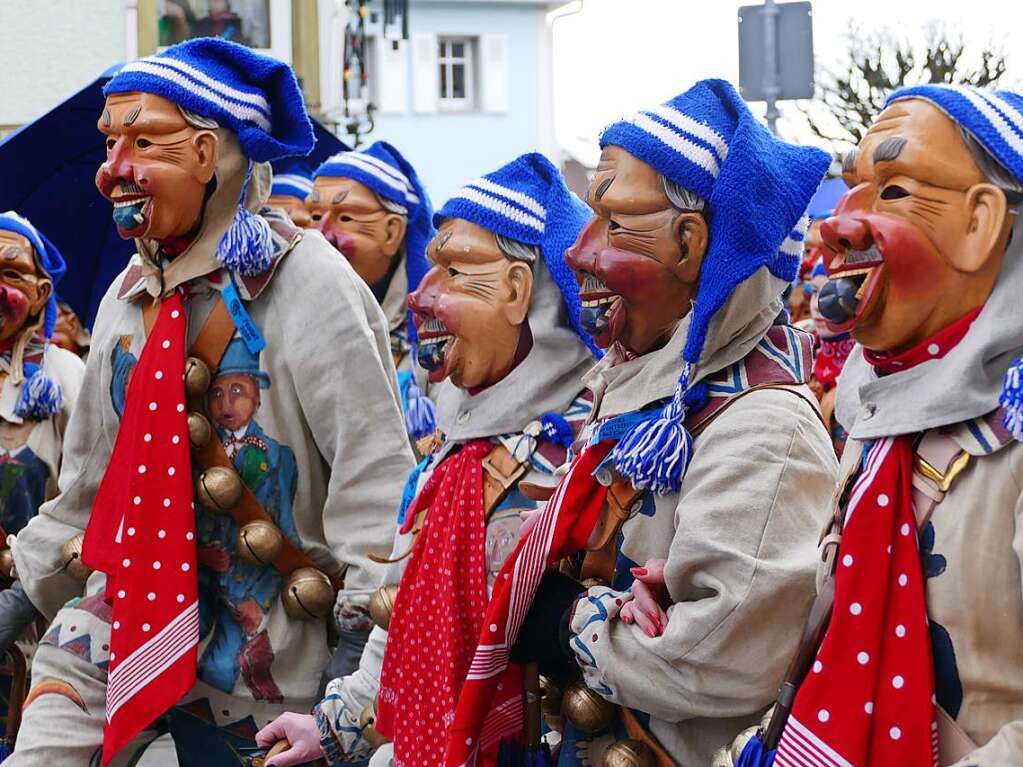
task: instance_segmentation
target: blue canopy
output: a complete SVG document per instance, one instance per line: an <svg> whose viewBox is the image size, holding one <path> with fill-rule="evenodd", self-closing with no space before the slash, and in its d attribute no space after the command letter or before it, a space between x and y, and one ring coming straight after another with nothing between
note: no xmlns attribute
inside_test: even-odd
<svg viewBox="0 0 1023 767"><path fill-rule="evenodd" d="M848 189L843 179L839 178L826 178L821 184L809 203L807 212L811 220L817 220L830 217L838 202Z"/></svg>
<svg viewBox="0 0 1023 767"><path fill-rule="evenodd" d="M68 302L87 326L91 326L104 292L135 251L134 242L121 239L111 218L111 204L99 194L94 182L96 171L106 158L104 137L95 126L105 103L102 88L123 64L109 69L93 82L37 119L0 141L0 211L14 210L27 218L54 243L64 256L68 269L60 287L60 298ZM312 120L317 143L309 158L314 167L328 157L348 147L317 121Z"/></svg>

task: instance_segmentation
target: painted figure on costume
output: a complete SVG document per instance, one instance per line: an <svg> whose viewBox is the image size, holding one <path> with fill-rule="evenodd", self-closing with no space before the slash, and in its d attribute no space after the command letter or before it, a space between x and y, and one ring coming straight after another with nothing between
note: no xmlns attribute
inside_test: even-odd
<svg viewBox="0 0 1023 767"><path fill-rule="evenodd" d="M226 692L232 691L240 673L255 699L281 702L282 696L269 671L273 655L264 624L284 582L277 570L249 563L237 554L238 524L230 516L211 513L200 517L197 534L199 562L205 567L200 571L200 633L206 637L212 627L209 649L201 656L199 678ZM258 355L250 352L239 337L230 342L207 395L207 407L219 439L239 476L283 533L296 544L301 543L292 513L298 475L294 452L265 433L255 419L261 404L261 391L271 387L269 376L260 369Z"/></svg>
<svg viewBox="0 0 1023 767"><path fill-rule="evenodd" d="M347 260L376 296L390 325L392 356L399 375L399 385L410 438L417 440L433 435L436 427L433 403L423 393L426 383L415 369L411 354L415 340L415 328L409 323L407 301L428 269L424 250L434 234L432 205L424 187L410 163L390 144L379 141L364 150L342 152L326 160L314 173L313 189L306 201L313 224Z"/></svg>
<svg viewBox="0 0 1023 767"><path fill-rule="evenodd" d="M528 154L465 186L436 213L438 231L427 251L432 267L408 300L417 329L419 361L429 372L444 440L410 478L394 551L397 561L385 587L377 596L379 623L356 674L332 682L313 716L285 716L259 734L262 743L286 736L294 747L272 761L282 767L320 756L333 766L373 755L371 763L439 764L442 760L446 728L475 647L485 607L505 560L519 542L520 514L538 507L525 493L531 486L554 483L554 471L590 410L590 399L581 389L580 378L597 351L578 326L579 291L562 255L587 220L585 205L571 194L555 167L540 154ZM521 705L523 670L516 667L504 677L507 705ZM482 757L483 763L494 764L497 748Z"/></svg>
<svg viewBox="0 0 1023 767"><path fill-rule="evenodd" d="M764 648L794 648L813 593L813 552L834 480L835 457L809 389L810 337L786 324L782 295L801 261L806 208L829 163L822 152L780 142L757 123L731 84L710 79L666 103L609 126L601 137L602 155L587 198L593 216L565 257L580 284L581 323L607 355L583 379L596 398L581 450L543 510L528 521L532 531L506 563L483 623L478 651L448 735L444 765L474 763L480 750L511 732L501 709L496 673L510 661L539 663L541 673L562 689L560 765L635 764L707 764L719 744L717 734L736 733L760 717L775 695L787 658Z"/></svg>
<svg viewBox="0 0 1023 767"><path fill-rule="evenodd" d="M124 67L108 84L97 126L106 137L107 158L95 178L123 238L134 238L138 252L101 300L82 395L65 444L61 491L22 532L13 553L20 582L32 607L54 620L33 660L35 680L11 764L135 763L160 731L170 729L180 765L245 765L258 727L286 711L307 711L319 697L318 678L332 656L325 621L335 601L364 616L384 570L367 556L388 546L402 482L413 464L401 414L385 319L369 289L317 234L296 229L282 213L268 207L271 159L310 151L313 133L292 70L282 63L226 41L198 38ZM338 653L356 659L370 631L348 626L339 631ZM146 647L165 649L162 662L150 666Z"/></svg>
<svg viewBox="0 0 1023 767"><path fill-rule="evenodd" d="M819 310L831 332L851 332L857 343L838 385L837 416L849 431L835 498L835 515L822 551L822 600L833 599L832 618L820 645L806 648L814 664L798 691L774 761L779 767L819 760L858 766L875 764L989 766L1016 763L1023 749L1023 665L1020 528L1023 415L1019 356L1023 350L1019 297L1023 266L1018 208L1023 199L1023 160L1017 130L1023 123L1023 96L964 86L929 85L897 90L844 166L849 190L821 229L827 282L819 294Z"/></svg>
<svg viewBox="0 0 1023 767"><path fill-rule="evenodd" d="M0 399L0 530L4 540L0 546L9 563L2 572L5 588L0 594L3 619L0 623L0 643L6 649L19 637L22 645L33 645L38 636L30 625L38 615L18 581L11 582L8 544L38 512L41 505L56 494L64 433L81 384L84 366L77 357L52 343L58 312L54 291L66 268L60 252L32 223L12 211L0 214ZM0 677L3 701L1 729L6 730L7 701L11 680L6 668Z"/></svg>

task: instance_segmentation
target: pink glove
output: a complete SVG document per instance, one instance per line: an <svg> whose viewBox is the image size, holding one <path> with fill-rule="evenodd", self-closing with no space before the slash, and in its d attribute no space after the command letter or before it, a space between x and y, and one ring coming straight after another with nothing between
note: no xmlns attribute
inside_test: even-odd
<svg viewBox="0 0 1023 767"><path fill-rule="evenodd" d="M287 740L291 747L274 756L266 762L267 767L289 767L325 757L321 746L319 729L313 716L288 712L283 714L256 734L255 739L258 746L271 747L280 740Z"/></svg>
<svg viewBox="0 0 1023 767"><path fill-rule="evenodd" d="M631 572L635 578L631 588L633 598L622 607L619 617L626 624L636 623L650 637L660 636L667 626L668 618L660 602L666 600L667 594L664 584L664 566L667 560L661 559L648 560L645 567L632 568Z"/></svg>

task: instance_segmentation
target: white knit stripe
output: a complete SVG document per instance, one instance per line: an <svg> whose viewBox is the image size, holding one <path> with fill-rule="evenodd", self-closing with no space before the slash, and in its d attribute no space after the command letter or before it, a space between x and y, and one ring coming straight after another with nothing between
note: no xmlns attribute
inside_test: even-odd
<svg viewBox="0 0 1023 767"><path fill-rule="evenodd" d="M106 716L109 722L118 710L138 692L198 643L198 604L196 600L158 633L111 670L108 681Z"/></svg>
<svg viewBox="0 0 1023 767"><path fill-rule="evenodd" d="M783 741L785 741L785 736L798 735L805 745L821 763L827 767L853 767L852 763L845 759L794 717L790 715L786 725ZM781 747L777 756L781 757Z"/></svg>
<svg viewBox="0 0 1023 767"><path fill-rule="evenodd" d="M397 181L401 182L407 189L412 190L412 185L407 176L392 166L372 155L362 152L354 152L358 157L374 165Z"/></svg>
<svg viewBox="0 0 1023 767"><path fill-rule="evenodd" d="M172 68L186 75L208 87L221 95L253 106L260 110L268 119L272 119L272 113L269 103L261 93L241 90L215 79L198 69L182 61L165 56L152 56L141 61Z"/></svg>
<svg viewBox="0 0 1023 767"><path fill-rule="evenodd" d="M639 113L627 119L632 123L707 172L716 179L720 172L719 163L711 151L676 133L666 126L643 113Z"/></svg>
<svg viewBox="0 0 1023 767"><path fill-rule="evenodd" d="M273 176L273 184L281 183L293 186L306 192L307 194L311 192L313 188L313 183L308 179L302 176L295 174L277 174Z"/></svg>
<svg viewBox="0 0 1023 767"><path fill-rule="evenodd" d="M229 101L217 93L194 82L178 72L140 60L123 68L121 72L140 72L158 77L188 90L197 96L216 105L237 119L254 123L265 131L270 132L272 127L270 121L256 108L243 106Z"/></svg>
<svg viewBox="0 0 1023 767"><path fill-rule="evenodd" d="M780 249L782 253L792 256L802 257L804 248L805 236L809 223L809 217L805 213L799 220L791 233L787 236Z"/></svg>
<svg viewBox="0 0 1023 767"><path fill-rule="evenodd" d="M466 187L474 187L498 195L516 203L535 214L542 219L546 218L546 208L533 198L523 193L498 184L488 179L482 177L469 183Z"/></svg>
<svg viewBox="0 0 1023 767"><path fill-rule="evenodd" d="M419 204L419 197L409 189L407 182L398 181L391 175L382 171L374 163L366 162L367 156L354 152L349 152L337 157L332 162L349 165L373 176L386 185L401 193L410 204Z"/></svg>
<svg viewBox="0 0 1023 767"><path fill-rule="evenodd" d="M975 108L995 129L1004 142L1018 155L1023 156L1023 139L1011 129L1004 117L973 89L967 86L949 86L952 90L966 98Z"/></svg>
<svg viewBox="0 0 1023 767"><path fill-rule="evenodd" d="M1018 131L1023 132L1023 115L1009 102L996 92L982 91L979 95L1000 112Z"/></svg>
<svg viewBox="0 0 1023 767"><path fill-rule="evenodd" d="M724 138L709 126L699 122L668 105L660 105L651 109L643 111L657 116L685 132L708 143L713 147L718 158L722 163L727 159L729 148L728 144Z"/></svg>
<svg viewBox="0 0 1023 767"><path fill-rule="evenodd" d="M461 198L486 208L512 221L536 230L542 234L544 231L545 225L543 221L511 205L511 204L475 189L463 188L453 196L452 200Z"/></svg>

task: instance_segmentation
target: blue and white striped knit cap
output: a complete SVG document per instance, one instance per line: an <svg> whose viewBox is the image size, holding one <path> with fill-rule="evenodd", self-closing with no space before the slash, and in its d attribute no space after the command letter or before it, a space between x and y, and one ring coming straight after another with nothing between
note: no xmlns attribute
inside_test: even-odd
<svg viewBox="0 0 1023 767"><path fill-rule="evenodd" d="M798 271L807 223L806 208L831 162L822 150L785 143L772 135L752 114L732 85L724 80L704 80L670 101L610 125L600 137L601 148L614 144L676 183L700 196L707 204L709 239L684 349L682 373L673 398L657 418L643 422L626 435L615 448L616 468L639 488L665 493L678 491L691 453L692 438L683 426L687 410L706 402L706 384L690 387L690 377L701 356L710 322L738 286L764 266L777 278L791 283Z"/></svg>
<svg viewBox="0 0 1023 767"><path fill-rule="evenodd" d="M66 272L66 264L59 250L29 221L12 210L0 214L0 229L16 233L26 237L32 245L39 264L50 277L54 288L46 305L43 323L43 333L47 341L52 336L57 317L56 285ZM42 419L58 413L63 405L63 395L60 387L45 371L41 365L25 362L24 369L25 381L15 407L16 414L22 418ZM45 348L42 356L45 362Z"/></svg>
<svg viewBox="0 0 1023 767"><path fill-rule="evenodd" d="M104 95L137 91L161 96L202 116L213 119L236 134L246 157L255 162L267 162L284 156L308 154L314 143L313 130L293 70L286 64L242 45L216 38L198 38L174 45L159 53L125 65L103 89Z"/></svg>
<svg viewBox="0 0 1023 767"><path fill-rule="evenodd" d="M930 102L975 138L1014 178L1023 179L1023 96L1007 91L996 91L965 85L929 84L898 89L887 98L886 107L899 100L917 98Z"/></svg>
<svg viewBox="0 0 1023 767"><path fill-rule="evenodd" d="M885 107L902 99L918 98L930 102L971 135L1018 181L1023 182L1023 96L1007 91L997 91L962 85L935 84L903 88L891 93ZM1004 423L1016 440L1023 441L1023 359L1018 359L1007 369L999 404L1004 408Z"/></svg>
<svg viewBox="0 0 1023 767"><path fill-rule="evenodd" d="M435 215L435 225L448 218L463 219L509 239L540 247L546 267L563 296L574 331L596 357L602 356L592 338L582 327L579 320L581 305L577 280L564 259L565 252L576 240L591 214L587 206L569 190L557 168L541 153L528 153L470 183L454 194Z"/></svg>
<svg viewBox="0 0 1023 767"><path fill-rule="evenodd" d="M304 200L308 197L313 188L312 177L314 170L305 158L288 157L272 162L273 176L270 196L289 196Z"/></svg>
<svg viewBox="0 0 1023 767"><path fill-rule="evenodd" d="M261 274L274 262L275 254L270 228L265 220L247 210L244 204L254 163L266 162L291 155L306 155L314 148L314 133L293 70L286 64L241 45L217 38L198 38L177 44L158 54L125 65L103 89L104 95L137 91L161 96L201 116L215 120L221 126L236 134L242 151L250 161L235 218L218 243L216 257L225 267L245 275Z"/></svg>
<svg viewBox="0 0 1023 767"><path fill-rule="evenodd" d="M426 247L435 234L432 204L412 165L390 143L379 141L364 150L342 152L329 158L314 171L313 177L351 178L369 188L379 196L404 206L408 211L408 222L405 239L406 257L406 272L409 294L416 289L430 267L426 257ZM415 341L415 325L409 322L409 336Z"/></svg>

